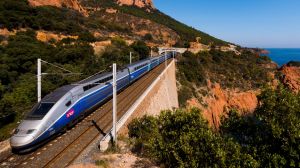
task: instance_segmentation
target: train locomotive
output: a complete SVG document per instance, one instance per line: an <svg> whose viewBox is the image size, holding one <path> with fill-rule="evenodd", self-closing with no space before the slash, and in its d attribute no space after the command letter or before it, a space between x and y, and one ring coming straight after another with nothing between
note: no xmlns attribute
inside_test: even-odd
<svg viewBox="0 0 300 168"><path fill-rule="evenodd" d="M27 152L35 149L38 145L57 134L64 131L67 128L73 125L80 119L84 118L88 111L111 98L113 91L112 80L113 78L112 73L102 73L93 76L87 79L74 84L64 86L59 88L47 95L38 103L31 110L17 128L10 140L10 142L13 152ZM117 72L117 90L120 91L136 81L145 74L159 65L173 57L172 53L167 53L154 58L150 58L133 63L126 66Z"/></svg>

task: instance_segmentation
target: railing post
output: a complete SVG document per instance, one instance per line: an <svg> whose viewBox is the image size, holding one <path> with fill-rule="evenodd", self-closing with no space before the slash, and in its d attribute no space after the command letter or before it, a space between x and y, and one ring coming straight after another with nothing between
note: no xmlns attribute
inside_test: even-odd
<svg viewBox="0 0 300 168"><path fill-rule="evenodd" d="M38 104L41 100L41 76L42 78L41 69L41 59L38 59L37 62L37 98Z"/></svg>
<svg viewBox="0 0 300 168"><path fill-rule="evenodd" d="M173 55L173 59L175 59L175 53L174 49L172 53Z"/></svg>
<svg viewBox="0 0 300 168"><path fill-rule="evenodd" d="M113 140L115 145L117 145L117 133L116 129L117 115L117 90L116 75L117 71L116 64L115 62L113 65Z"/></svg>
<svg viewBox="0 0 300 168"><path fill-rule="evenodd" d="M130 52L130 64L132 64L132 52Z"/></svg>
<svg viewBox="0 0 300 168"><path fill-rule="evenodd" d="M165 50L165 66L167 69L167 52Z"/></svg>

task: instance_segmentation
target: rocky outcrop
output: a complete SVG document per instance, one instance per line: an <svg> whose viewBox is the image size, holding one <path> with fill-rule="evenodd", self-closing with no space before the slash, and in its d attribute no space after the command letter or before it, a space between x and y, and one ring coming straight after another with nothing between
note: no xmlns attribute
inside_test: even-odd
<svg viewBox="0 0 300 168"><path fill-rule="evenodd" d="M127 5L131 6L132 5L142 8L149 8L153 9L155 8L153 3L152 0L117 0L117 3L120 5Z"/></svg>
<svg viewBox="0 0 300 168"><path fill-rule="evenodd" d="M210 50L210 47L207 45L202 44L199 42L190 42L190 48L188 48L188 52L189 51L193 53L197 53L201 51L206 51Z"/></svg>
<svg viewBox="0 0 300 168"><path fill-rule="evenodd" d="M263 49L259 51L259 54L262 55L269 55L270 53L270 51Z"/></svg>
<svg viewBox="0 0 300 168"><path fill-rule="evenodd" d="M107 8L105 11L108 13L112 14L117 13L117 10L112 8Z"/></svg>
<svg viewBox="0 0 300 168"><path fill-rule="evenodd" d="M88 16L88 12L83 8L77 0L28 0L28 1L30 5L35 7L36 6L51 6L62 7L66 7L72 9L73 9L79 12L85 16Z"/></svg>
<svg viewBox="0 0 300 168"><path fill-rule="evenodd" d="M118 26L121 27L127 28L132 32L129 36L121 32L113 32L107 35L107 31L102 31L99 29L96 36L94 37L106 37L104 36L114 37L118 36L123 38L123 39L136 41L136 39L143 39L143 37L147 34L151 34L153 40L149 41L155 44L149 44L149 46L171 46L175 44L176 42L180 40L180 36L173 30L169 28L168 27L157 23L147 19L145 19L119 12L112 14L106 12L100 16L99 15L99 19L103 20L106 23L113 23Z"/></svg>
<svg viewBox="0 0 300 168"><path fill-rule="evenodd" d="M198 103L200 102L195 98L192 99L188 101L188 106L191 107L195 107L200 108L203 112L203 116L208 120L209 124L215 128L219 128L222 115L223 116L227 114L225 113L231 109L236 109L245 114L253 113L258 104L258 100L256 95L258 94L258 91L249 91L243 92L236 90L223 90L219 84L215 84L213 85L208 87L209 92L208 96L203 97L202 99L202 103Z"/></svg>
<svg viewBox="0 0 300 168"><path fill-rule="evenodd" d="M287 86L293 91L298 93L300 90L300 67L298 66L294 66L284 65L279 71L283 73L282 82Z"/></svg>
<svg viewBox="0 0 300 168"><path fill-rule="evenodd" d="M42 31L38 31L36 32L37 34L36 36L37 40L44 42L48 42L52 40L58 41L62 41L60 40L67 38L76 39L74 40L78 39L78 36L65 35L52 33L53 32Z"/></svg>
<svg viewBox="0 0 300 168"><path fill-rule="evenodd" d="M5 27L4 29L0 29L0 36L7 37L13 34L7 29Z"/></svg>

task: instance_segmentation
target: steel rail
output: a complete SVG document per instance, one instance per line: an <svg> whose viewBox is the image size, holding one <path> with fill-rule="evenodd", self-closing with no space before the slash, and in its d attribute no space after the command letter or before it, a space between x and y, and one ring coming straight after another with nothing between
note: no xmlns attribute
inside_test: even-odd
<svg viewBox="0 0 300 168"><path fill-rule="evenodd" d="M88 142L83 145L79 151L74 155L74 153L72 153L72 157L67 163L63 163L59 161L64 155L66 151L70 149L75 149L71 146L75 146L79 143L80 144L84 140L80 139L89 131L95 130L94 127L90 127L89 129L84 132L81 136L77 138L64 149L61 153L57 154L57 156L51 160L44 166L42 167L65 167L70 165L90 144L96 140L99 136L97 131L95 131L93 137L89 138ZM157 74L151 73L149 77L143 80L139 83L144 83L144 85L138 85L138 88L141 88L139 89L135 89L133 95L134 97L129 101L131 102L124 102L125 104L125 108L121 107L122 111L118 111L118 118L119 118L124 114L125 114L127 110L144 91L148 88L148 84L155 79L156 75ZM104 127L105 131L110 130L112 122L111 123L112 118L111 114L107 113L109 120L105 119L106 123ZM119 107L120 106L124 105L121 103L119 103ZM60 165L55 165L55 162L59 164ZM111 111L112 107L111 108L107 111ZM157 67L162 69L164 68L162 67Z"/></svg>

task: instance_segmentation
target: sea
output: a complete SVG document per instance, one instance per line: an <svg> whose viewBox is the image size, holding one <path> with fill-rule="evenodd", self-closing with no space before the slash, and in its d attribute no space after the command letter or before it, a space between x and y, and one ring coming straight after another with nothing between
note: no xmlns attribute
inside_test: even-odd
<svg viewBox="0 0 300 168"><path fill-rule="evenodd" d="M269 51L269 52L268 56L275 62L280 66L286 64L291 61L299 61L300 63L300 48L267 48L265 49Z"/></svg>

